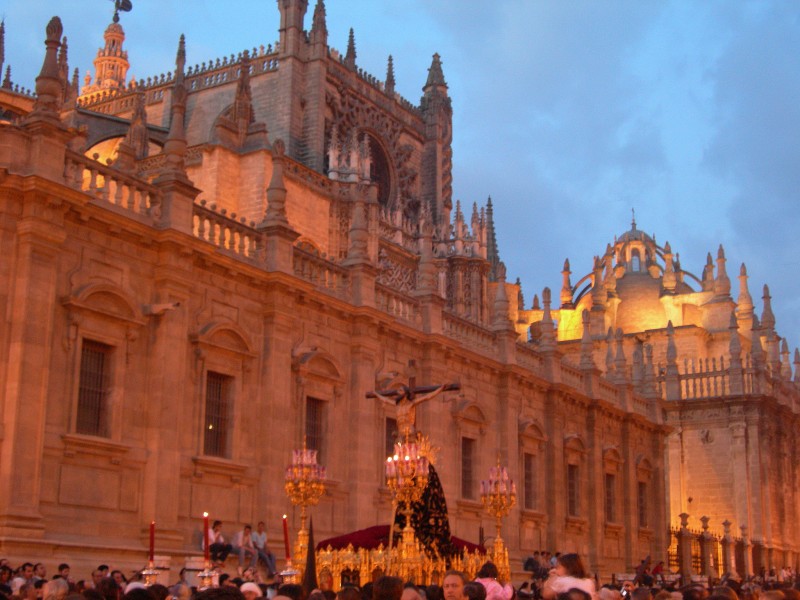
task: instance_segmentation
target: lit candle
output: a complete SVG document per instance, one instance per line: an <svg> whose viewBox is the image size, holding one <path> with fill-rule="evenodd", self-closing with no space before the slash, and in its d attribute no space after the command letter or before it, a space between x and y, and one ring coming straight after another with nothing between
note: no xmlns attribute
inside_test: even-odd
<svg viewBox="0 0 800 600"><path fill-rule="evenodd" d="M149 560L152 565L154 558L154 551L155 529L155 521L151 521L150 525L149 546Z"/></svg>
<svg viewBox="0 0 800 600"><path fill-rule="evenodd" d="M204 522L204 558L206 563L209 563L210 557L210 552L209 529L209 516L207 512L203 512Z"/></svg>
<svg viewBox="0 0 800 600"><path fill-rule="evenodd" d="M286 561L289 562L291 561L291 557L290 550L288 530L287 515L283 514L283 528L285 551Z"/></svg>

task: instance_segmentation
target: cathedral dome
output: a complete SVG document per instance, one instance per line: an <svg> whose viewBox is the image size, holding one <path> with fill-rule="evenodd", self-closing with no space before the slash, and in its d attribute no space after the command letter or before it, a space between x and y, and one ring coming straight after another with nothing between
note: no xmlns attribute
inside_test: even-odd
<svg viewBox="0 0 800 600"><path fill-rule="evenodd" d="M660 300L661 292L661 278L653 278L647 271L641 272L629 272L617 281L616 291L620 302L617 311L616 326L622 329L625 333L663 327L666 325L666 316L664 308Z"/></svg>
<svg viewBox="0 0 800 600"><path fill-rule="evenodd" d="M637 229L635 221L633 221L631 229L622 234L617 240L618 243L625 243L633 241L640 241L646 244L653 244L655 243L652 237L647 234L643 231Z"/></svg>

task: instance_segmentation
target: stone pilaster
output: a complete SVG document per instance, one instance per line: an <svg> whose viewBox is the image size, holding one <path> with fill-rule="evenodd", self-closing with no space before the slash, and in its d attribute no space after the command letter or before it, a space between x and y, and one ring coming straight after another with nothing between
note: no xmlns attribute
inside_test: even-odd
<svg viewBox="0 0 800 600"><path fill-rule="evenodd" d="M44 435L48 401L54 322L58 310L55 303L59 295L58 282L60 247L66 238L61 201L34 191L23 195L22 215L16 230L16 268L8 298L7 316L9 323L9 357L6 372L6 380L2 385L2 433L0 459L0 470L4 475L4 484L0 489L0 535L34 538L44 535L44 526L40 506Z"/></svg>

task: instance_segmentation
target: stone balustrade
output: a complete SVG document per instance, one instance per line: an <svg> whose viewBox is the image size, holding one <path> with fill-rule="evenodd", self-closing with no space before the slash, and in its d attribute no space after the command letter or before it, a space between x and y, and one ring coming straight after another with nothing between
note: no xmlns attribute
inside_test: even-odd
<svg viewBox="0 0 800 600"><path fill-rule="evenodd" d="M305 249L294 247L294 274L299 278L309 282L321 289L336 296L344 299L348 298L350 289L348 273L346 269Z"/></svg>
<svg viewBox="0 0 800 600"><path fill-rule="evenodd" d="M375 296L376 300L376 308L402 321L416 325L421 322L421 317L418 301L403 294L384 285L376 284Z"/></svg>
<svg viewBox="0 0 800 600"><path fill-rule="evenodd" d="M214 245L218 248L240 257L254 261L258 259L260 250L263 246L262 233L256 230L253 221L249 225L242 216L237 222L235 212L228 216L224 208L218 212L214 204L209 205L204 199L193 205L193 231L195 236Z"/></svg>
<svg viewBox="0 0 800 600"><path fill-rule="evenodd" d="M64 181L72 188L86 193L93 198L139 215L157 217L162 197L160 190L142 180L73 151L66 151Z"/></svg>

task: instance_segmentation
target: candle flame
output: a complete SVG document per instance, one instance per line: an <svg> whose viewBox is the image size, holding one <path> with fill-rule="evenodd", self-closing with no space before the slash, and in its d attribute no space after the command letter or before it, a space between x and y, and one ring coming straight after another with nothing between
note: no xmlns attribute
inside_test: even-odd
<svg viewBox="0 0 800 600"><path fill-rule="evenodd" d="M207 518L209 515L209 513L205 512L203 514L204 518Z"/></svg>
<svg viewBox="0 0 800 600"><path fill-rule="evenodd" d="M287 516L285 513L283 516L283 519L286 519L287 517Z"/></svg>

